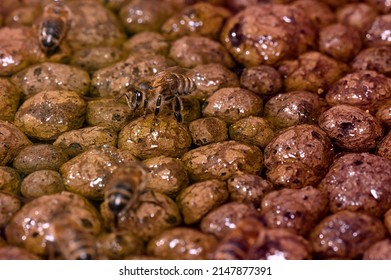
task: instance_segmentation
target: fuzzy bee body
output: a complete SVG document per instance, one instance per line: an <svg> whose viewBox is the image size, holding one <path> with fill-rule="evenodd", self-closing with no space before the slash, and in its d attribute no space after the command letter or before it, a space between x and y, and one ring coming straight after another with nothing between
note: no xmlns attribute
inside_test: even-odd
<svg viewBox="0 0 391 280"><path fill-rule="evenodd" d="M172 101L172 108L175 117L178 122L182 122L182 114L183 106L181 98L182 96L190 94L197 89L195 82L190 77L186 75L186 69L178 67L171 67L145 79L139 83L136 87L133 87L124 95L130 108L134 111L138 109L142 105L146 110L148 101L146 95L151 96L157 96L154 108L154 114L156 118L165 102Z"/></svg>
<svg viewBox="0 0 391 280"><path fill-rule="evenodd" d="M55 250L59 252L61 256L61 258L69 260L92 260L97 259L98 256L95 239L93 235L80 227L74 220L67 217L58 217L52 224L49 229L52 236L53 241Z"/></svg>
<svg viewBox="0 0 391 280"><path fill-rule="evenodd" d="M251 216L245 218L238 223L236 228L229 232L223 239L215 251L212 258L218 260L243 260L248 259L248 254L249 252L256 242L260 232L264 227L259 217Z"/></svg>
<svg viewBox="0 0 391 280"><path fill-rule="evenodd" d="M148 191L146 188L147 172L145 167L141 163L135 162L120 167L116 169L106 184L104 199L107 204L109 211L114 215L114 224L116 225L120 214L129 210L135 210L140 204L140 196L144 193Z"/></svg>
<svg viewBox="0 0 391 280"><path fill-rule="evenodd" d="M38 27L38 35L40 46L46 54L51 54L58 48L65 37L68 30L70 24L71 12L69 8L65 4L61 2L54 2L49 4L44 7L43 15Z"/></svg>

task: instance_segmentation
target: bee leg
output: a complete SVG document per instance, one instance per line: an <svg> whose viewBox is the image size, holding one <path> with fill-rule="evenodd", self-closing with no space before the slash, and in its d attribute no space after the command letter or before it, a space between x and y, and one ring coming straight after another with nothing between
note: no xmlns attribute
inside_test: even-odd
<svg viewBox="0 0 391 280"><path fill-rule="evenodd" d="M156 102L155 106L154 115L153 126L156 126L157 122L157 117L159 113L162 106L162 96L163 95L159 94L157 99Z"/></svg>
<svg viewBox="0 0 391 280"><path fill-rule="evenodd" d="M144 97L143 106L144 115L143 115L144 117L144 119L147 113L148 102L147 98Z"/></svg>
<svg viewBox="0 0 391 280"><path fill-rule="evenodd" d="M160 108L162 104L162 95L159 95L156 102L155 107L154 113L155 117L155 119L158 115L160 111Z"/></svg>
<svg viewBox="0 0 391 280"><path fill-rule="evenodd" d="M142 92L137 90L136 91L134 95L134 112L138 109L143 102L145 103L144 96Z"/></svg>
<svg viewBox="0 0 391 280"><path fill-rule="evenodd" d="M131 91L132 92L127 92L117 98L118 101L122 96L124 96L128 106L132 111L133 115L136 109L135 106L135 94Z"/></svg>
<svg viewBox="0 0 391 280"><path fill-rule="evenodd" d="M119 215L115 214L113 219L114 229L118 229L118 216Z"/></svg>
<svg viewBox="0 0 391 280"><path fill-rule="evenodd" d="M177 96L176 95L173 104L173 108L175 119L178 121L176 122L182 123L183 120L182 115L182 109L183 107L182 100Z"/></svg>

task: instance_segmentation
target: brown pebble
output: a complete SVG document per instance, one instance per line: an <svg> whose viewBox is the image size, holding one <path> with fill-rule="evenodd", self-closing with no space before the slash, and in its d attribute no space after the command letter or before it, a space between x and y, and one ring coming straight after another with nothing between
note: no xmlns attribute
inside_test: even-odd
<svg viewBox="0 0 391 280"><path fill-rule="evenodd" d="M261 201L265 195L272 190L272 185L265 179L255 174L240 174L233 176L227 180L227 185L230 196L230 200L245 203L252 205L256 208L259 208Z"/></svg>
<svg viewBox="0 0 391 280"><path fill-rule="evenodd" d="M49 195L45 195L32 200L24 205L12 218L5 229L5 235L9 244L18 246L28 250L31 253L48 258L51 242L50 232L52 223L60 216L64 216L69 217L82 228L92 234L98 234L101 230L101 226L100 215L94 206L84 198L74 193L65 192Z"/></svg>
<svg viewBox="0 0 391 280"><path fill-rule="evenodd" d="M327 212L327 196L317 189L309 186L299 189L284 189L271 192L265 195L262 201L261 208L261 214L268 228L283 228L299 235L305 236Z"/></svg>
<svg viewBox="0 0 391 280"><path fill-rule="evenodd" d="M231 140L207 145L193 149L184 154L181 158L189 172L191 179L197 181L212 179L226 180L232 176L238 174L246 173L255 174L260 171L263 165L263 157L262 153L258 147L244 144Z"/></svg>
<svg viewBox="0 0 391 280"><path fill-rule="evenodd" d="M222 204L227 200L229 195L227 188L226 183L218 180L208 180L196 183L195 183L182 190L176 198L177 203L180 210L182 214L183 218L185 224L193 224L199 221L208 213Z"/></svg>
<svg viewBox="0 0 391 280"><path fill-rule="evenodd" d="M96 200L101 200L103 197L103 190L109 175L117 168L127 162L137 160L130 152L120 150L112 146L103 146L98 148L92 148L71 159L61 166L60 171L64 181L65 187L69 191L77 193L89 199Z"/></svg>
<svg viewBox="0 0 391 280"><path fill-rule="evenodd" d="M22 149L27 146L33 144L22 131L13 124L6 121L0 120L0 165L3 166L12 161L19 152Z"/></svg>
<svg viewBox="0 0 391 280"><path fill-rule="evenodd" d="M36 198L44 195L48 195L52 194L59 193L65 190L63 179L60 174L56 171L52 170L39 170L31 173L24 178L21 184L21 192L24 197L29 198Z"/></svg>
<svg viewBox="0 0 391 280"><path fill-rule="evenodd" d="M385 239L377 242L372 245L364 252L363 256L363 260L391 260L391 241L390 237Z"/></svg>
<svg viewBox="0 0 391 280"><path fill-rule="evenodd" d="M324 259L351 259L360 258L369 247L378 241L384 239L386 235L384 226L380 220L366 214L362 213L347 211L340 211L325 218L311 231L309 239L315 256Z"/></svg>
<svg viewBox="0 0 391 280"><path fill-rule="evenodd" d="M360 211L380 218L391 206L391 160L371 154L365 153L348 153L336 159L325 176L319 184L319 188L327 194L329 202L329 208L331 212L335 213L343 210Z"/></svg>
<svg viewBox="0 0 391 280"><path fill-rule="evenodd" d="M196 229L181 227L167 230L150 240L147 247L147 253L152 256L164 259L191 260L207 260L217 243L216 239L212 236L201 232Z"/></svg>
<svg viewBox="0 0 391 280"><path fill-rule="evenodd" d="M383 135L383 129L380 122L377 119L367 112L359 108L348 105L337 105L324 112L319 118L319 127L325 131L329 137L333 140L335 145L349 151L363 152L368 151L376 147L377 144L381 139Z"/></svg>
<svg viewBox="0 0 391 280"><path fill-rule="evenodd" d="M54 170L58 171L61 165L65 163L68 159L68 156L62 148L55 146L51 144L33 144L35 145L30 145L22 149L13 161L13 167L18 170L21 174L28 174L38 170Z"/></svg>
<svg viewBox="0 0 391 280"><path fill-rule="evenodd" d="M128 150L138 158L145 159L162 155L170 157L179 157L189 149L192 142L190 134L186 126L177 122L173 116L160 116L157 118L152 114L134 120L127 124L120 132L118 138L118 147L121 149Z"/></svg>
<svg viewBox="0 0 391 280"><path fill-rule="evenodd" d="M276 94L281 90L283 82L280 73L272 67L267 65L260 65L258 66L250 67L244 69L240 77L240 84L241 86L254 92L261 96L268 95Z"/></svg>
<svg viewBox="0 0 391 280"><path fill-rule="evenodd" d="M86 102L76 92L68 91L43 91L26 100L19 108L15 116L15 124L30 137L42 140L54 140L63 132L82 127L85 118Z"/></svg>
<svg viewBox="0 0 391 280"><path fill-rule="evenodd" d="M201 220L200 227L201 231L205 233L213 235L219 239L223 238L227 233L236 228L238 223L246 216L253 215L257 213L255 209L247 204L239 202L230 202L224 204L210 212Z"/></svg>
<svg viewBox="0 0 391 280"><path fill-rule="evenodd" d="M149 176L147 184L147 188L156 191L160 192L169 196L175 198L180 191L188 185L189 181L186 168L183 163L179 159L170 157L163 156L159 156L144 160L143 163L149 170Z"/></svg>
<svg viewBox="0 0 391 280"><path fill-rule="evenodd" d="M261 114L263 110L263 102L261 98L257 95L249 90L244 89L237 87L239 88L223 88L215 92L204 102L202 112L203 116L212 117L217 117L223 120L229 124L244 118L252 115L256 116Z"/></svg>
<svg viewBox="0 0 391 280"><path fill-rule="evenodd" d="M200 118L193 121L189 124L189 128L193 141L193 143L199 146L224 141L228 139L228 131L226 122L216 117L203 117L205 118Z"/></svg>
<svg viewBox="0 0 391 280"><path fill-rule="evenodd" d="M19 194L20 192L21 177L20 176L16 169L6 166L0 166L0 191L3 191L9 193L15 194Z"/></svg>
<svg viewBox="0 0 391 280"><path fill-rule="evenodd" d="M112 260L118 260L123 259L127 256L134 255L140 255L144 253L144 244L141 239L140 239L131 232L129 231L117 231L109 233L104 233L98 236L97 241L97 247L100 254Z"/></svg>
<svg viewBox="0 0 391 280"><path fill-rule="evenodd" d="M117 142L117 133L109 128L96 126L86 127L78 129L65 132L58 136L56 140L53 143L53 145L59 147L65 151L71 158L91 148L99 147L105 145L112 146L116 146Z"/></svg>

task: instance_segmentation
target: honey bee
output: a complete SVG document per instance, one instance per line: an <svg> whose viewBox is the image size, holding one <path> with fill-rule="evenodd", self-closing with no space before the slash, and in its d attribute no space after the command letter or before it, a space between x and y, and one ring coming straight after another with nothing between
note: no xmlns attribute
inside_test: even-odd
<svg viewBox="0 0 391 280"><path fill-rule="evenodd" d="M264 226L259 216L253 215L246 217L239 221L236 228L231 231L225 236L216 249L211 259L222 260L243 260L248 259L248 254L250 250L256 242L260 233Z"/></svg>
<svg viewBox="0 0 391 280"><path fill-rule="evenodd" d="M98 255L96 243L95 238L92 234L87 231L82 229L80 225L76 223L73 219L68 216L58 216L53 222L49 228L50 241L52 241L53 246L51 249L49 246L49 254L54 255L53 251L59 252L62 258L69 260L92 260L97 259Z"/></svg>
<svg viewBox="0 0 391 280"><path fill-rule="evenodd" d="M138 162L133 162L117 168L107 182L105 189L104 200L114 217L114 225L117 226L119 215L124 212L137 209L141 202L139 197L143 194L149 191L146 187L147 177L147 168Z"/></svg>
<svg viewBox="0 0 391 280"><path fill-rule="evenodd" d="M41 49L47 54L51 54L58 48L65 37L69 28L71 19L71 12L68 6L61 2L56 1L45 6L43 12L42 18L39 24L38 29L38 36Z"/></svg>
<svg viewBox="0 0 391 280"><path fill-rule="evenodd" d="M187 70L186 69L174 66L162 71L141 81L136 87L131 87L125 95L125 97L130 108L134 111L142 104L146 109L148 101L146 95L148 91L148 95L157 95L156 102L153 110L155 117L157 117L161 109L166 102L172 101L172 108L175 118L178 122L182 122L183 118L182 115L183 105L181 97L189 94L196 90L196 83L186 74Z"/></svg>

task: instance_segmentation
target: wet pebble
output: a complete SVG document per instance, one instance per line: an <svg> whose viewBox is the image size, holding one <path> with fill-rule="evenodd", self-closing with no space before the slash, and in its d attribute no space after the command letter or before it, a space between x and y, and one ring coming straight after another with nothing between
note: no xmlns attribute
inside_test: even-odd
<svg viewBox="0 0 391 280"><path fill-rule="evenodd" d="M222 7L219 7L206 2L199 2L186 7L165 21L161 28L161 33L171 40L174 40L187 35L198 35L208 37L212 39L218 39L220 31L225 21L231 14L228 10Z"/></svg>
<svg viewBox="0 0 391 280"><path fill-rule="evenodd" d="M247 144L251 145L255 145L264 148L271 141L275 133L274 129L269 121L264 118L254 116L250 116L239 120L230 125L229 130L230 139Z"/></svg>
<svg viewBox="0 0 391 280"><path fill-rule="evenodd" d="M359 71L347 75L335 82L325 96L326 100L330 106L340 105L343 104L357 107L363 110L367 110L372 113L373 113L391 97L391 79L381 74L374 71Z"/></svg>
<svg viewBox="0 0 391 280"><path fill-rule="evenodd" d="M131 112L129 106L114 99L103 98L96 100L92 100L88 102L86 112L86 120L89 125L94 126L106 127L115 131L119 131L128 123L131 118Z"/></svg>
<svg viewBox="0 0 391 280"><path fill-rule="evenodd" d="M380 220L366 214L348 211L341 211L324 218L311 232L309 238L315 256L325 259L352 259L361 257L366 250L372 245L378 241L384 239L386 234L384 226Z"/></svg>
<svg viewBox="0 0 391 280"><path fill-rule="evenodd" d="M125 34L122 29L119 22L113 12L103 6L95 1L88 0L81 2L70 2L68 4L72 12L72 23L71 28L67 31L66 42L74 49L80 49L85 47L106 46L120 46L125 39Z"/></svg>
<svg viewBox="0 0 391 280"><path fill-rule="evenodd" d="M292 5L304 11L311 21L315 27L320 28L327 26L331 24L336 20L335 15L332 10L330 6L325 3L321 1L313 0L299 0L293 2Z"/></svg>
<svg viewBox="0 0 391 280"><path fill-rule="evenodd" d="M356 72L360 71L365 70L375 71L388 77L391 77L391 46L380 46L376 47L372 47L364 49L360 52L357 55L353 60L351 64L352 64L352 70Z"/></svg>
<svg viewBox="0 0 391 280"><path fill-rule="evenodd" d="M391 241L390 237L385 239L377 242L372 245L364 252L363 256L363 260L391 260Z"/></svg>
<svg viewBox="0 0 391 280"><path fill-rule="evenodd" d="M106 67L119 61L124 57L124 53L119 47L104 46L102 47L98 46L96 47L89 47L81 49L75 52L72 57L71 63L79 67L88 72L93 72L99 69Z"/></svg>
<svg viewBox="0 0 391 280"><path fill-rule="evenodd" d="M210 254L218 242L213 236L203 233L195 229L182 227L178 227L178 228L166 230L148 242L147 253L150 255L161 258L166 259L191 260L208 260Z"/></svg>
<svg viewBox="0 0 391 280"><path fill-rule="evenodd" d="M341 24L332 24L328 26L323 28L319 33L319 38L318 42L319 46L319 50L323 53L329 55L334 58L338 60L347 62L351 60L360 50L362 46L361 35L357 30L351 27Z"/></svg>
<svg viewBox="0 0 391 280"><path fill-rule="evenodd" d="M310 51L299 56L297 60L287 60L282 62L279 67L278 70L284 78L284 86L286 91L308 91L319 94L322 94L328 90L331 85L349 71L349 67L344 63L336 60L322 53L314 51Z"/></svg>
<svg viewBox="0 0 391 280"><path fill-rule="evenodd" d="M200 36L184 36L174 41L173 40L169 53L169 57L173 59L176 63L182 67L188 68L192 68L198 66L196 65L215 63L221 64L226 67L229 68L233 67L235 63L226 49L218 42L206 37Z"/></svg>
<svg viewBox="0 0 391 280"><path fill-rule="evenodd" d="M199 146L224 141L228 139L228 131L226 122L216 117L203 117L205 118L200 118L193 121L189 124L189 128L193 141L193 143Z"/></svg>
<svg viewBox="0 0 391 280"><path fill-rule="evenodd" d="M324 112L319 118L319 127L325 131L330 138L334 141L335 145L349 151L355 151L359 152L368 151L376 147L377 144L381 139L383 135L383 129L380 122L377 119L367 112L359 108L348 105L337 105Z"/></svg>
<svg viewBox="0 0 391 280"><path fill-rule="evenodd" d="M325 102L316 94L306 91L291 91L293 92L282 93L272 97L265 103L264 114L265 118L277 129L281 129L300 124L316 124L320 115L326 108Z"/></svg>
<svg viewBox="0 0 391 280"><path fill-rule="evenodd" d="M5 246L0 248L0 260L38 260L41 258L34 254L33 254L26 250L17 246L7 245Z"/></svg>
<svg viewBox="0 0 391 280"><path fill-rule="evenodd" d="M24 197L29 198L36 198L44 195L48 195L52 194L59 193L65 190L63 180L59 172L52 170L39 170L31 173L24 178L21 184L21 192Z"/></svg>
<svg viewBox="0 0 391 280"><path fill-rule="evenodd" d="M382 15L378 15L374 20L371 26L365 35L365 43L369 46L374 47L372 46L377 46L390 45L391 36L388 32L389 29L390 31L391 25L391 15L389 14L386 14Z"/></svg>
<svg viewBox="0 0 391 280"><path fill-rule="evenodd" d="M381 104L376 114L376 118L387 127L391 127L391 99L389 100L387 100L382 106Z"/></svg>
<svg viewBox="0 0 391 280"><path fill-rule="evenodd" d="M15 194L19 194L20 190L21 178L18 172L13 168L6 166L0 166L0 191L3 191L9 193Z"/></svg>
<svg viewBox="0 0 391 280"><path fill-rule="evenodd" d="M336 159L326 175L319 184L319 188L327 194L329 202L329 208L332 213L344 210L358 211L379 217L385 213L391 206L391 161L385 158L367 153L348 153Z"/></svg>
<svg viewBox="0 0 391 280"><path fill-rule="evenodd" d="M51 144L33 144L35 145L30 145L22 149L14 159L13 162L13 166L19 173L23 174L27 174L31 173L35 171L47 169L48 170L54 170L58 171L61 165L65 163L68 159L67 155L63 149L58 147Z"/></svg>
<svg viewBox="0 0 391 280"><path fill-rule="evenodd" d="M227 188L226 183L218 180L207 180L201 182L195 183L189 186L182 190L176 198L177 203L181 212L185 224L193 224L199 222L205 215L225 202L228 198L229 194Z"/></svg>
<svg viewBox="0 0 391 280"><path fill-rule="evenodd" d="M249 116L252 115L254 116L259 115L263 112L263 101L259 96L252 92L248 90L242 88L236 87L238 88L223 88L217 91L213 94L205 101L203 105L202 112L203 116L212 117L216 117L220 118L229 124Z"/></svg>
<svg viewBox="0 0 391 280"><path fill-rule="evenodd" d="M0 120L0 165L2 166L12 161L22 148L32 144L32 143L22 131L13 124L5 121Z"/></svg>
<svg viewBox="0 0 391 280"><path fill-rule="evenodd" d="M283 228L299 235L305 236L327 212L327 196L319 190L309 186L299 189L287 189L277 190L269 193L262 199L261 210L261 214L268 228Z"/></svg>
<svg viewBox="0 0 391 280"><path fill-rule="evenodd" d="M380 156L388 159L391 160L391 132L390 132L382 139L377 148L377 154Z"/></svg>
<svg viewBox="0 0 391 280"><path fill-rule="evenodd" d="M39 6L38 5L32 6L33 5L28 5L26 6L18 7L8 14L5 19L5 25L8 26L12 27L29 26L33 26L35 20L40 16L41 10Z"/></svg>
<svg viewBox="0 0 391 280"><path fill-rule="evenodd" d="M33 96L24 102L19 108L16 114L14 123L17 126L29 136L36 139L45 140L54 140L63 132L82 127L85 118L86 102L76 92L68 91L43 91Z"/></svg>
<svg viewBox="0 0 391 280"><path fill-rule="evenodd" d="M35 30L31 27L4 27L0 29L0 48L2 51L2 55L0 59L0 76L8 76L16 73L31 64L40 62L44 59L44 55L39 46Z"/></svg>
<svg viewBox="0 0 391 280"><path fill-rule="evenodd" d="M14 85L8 80L6 79L0 78L0 120L7 121L13 121L16 112L18 108L20 99L21 99L21 95Z"/></svg>
<svg viewBox="0 0 391 280"><path fill-rule="evenodd" d="M2 229L6 227L9 221L18 210L22 207L22 203L21 201L18 197L13 194L7 192L1 191L0 192L0 226Z"/></svg>
<svg viewBox="0 0 391 280"><path fill-rule="evenodd" d="M365 32L369 29L375 19L377 15L376 9L372 6L366 3L351 3L340 7L336 12L337 21L347 26L353 27L357 30L364 36Z"/></svg>
<svg viewBox="0 0 391 280"><path fill-rule="evenodd" d="M275 187L303 187L307 184L315 184L323 177L327 170L333 159L333 147L331 142L326 133L318 127L314 125L303 124L288 128L280 132L266 147L264 151L265 159L265 163L268 173L272 172L273 176L267 175ZM284 177L284 181L279 179ZM299 184L304 182L304 185Z"/></svg>
<svg viewBox="0 0 391 280"><path fill-rule="evenodd" d="M202 232L213 235L219 239L223 238L227 233L236 228L238 223L245 217L256 213L255 209L247 204L238 202L230 202L224 204L210 212L206 216L201 219L200 228Z"/></svg>
<svg viewBox="0 0 391 280"><path fill-rule="evenodd" d="M118 260L123 259L127 256L136 255L142 255L144 252L144 244L142 240L129 231L117 231L109 233L104 233L98 236L97 241L97 247L100 254L112 260Z"/></svg>
<svg viewBox="0 0 391 280"><path fill-rule="evenodd" d="M225 180L234 175L245 173L255 174L259 172L263 165L263 155L259 148L234 141L223 141L225 142L214 143L191 150L184 154L181 158L188 170L192 180L199 181L211 179L216 179Z"/></svg>
<svg viewBox="0 0 391 280"><path fill-rule="evenodd" d="M173 116L159 116L156 120L153 114L148 115L134 120L129 123L120 131L118 139L118 147L121 149L128 150L137 157L143 159L154 157L162 155L170 157L179 157L189 149L191 144L191 137L186 126L177 122Z"/></svg>
<svg viewBox="0 0 391 280"><path fill-rule="evenodd" d="M72 91L81 95L86 95L89 89L90 81L88 73L77 67L72 66L59 63L45 62L46 63L37 64L29 67L19 72L12 77L12 81L22 93L23 99L27 99L32 96L43 91Z"/></svg>
<svg viewBox="0 0 391 280"><path fill-rule="evenodd" d="M53 145L59 147L65 151L71 158L91 148L95 148L103 145L116 146L117 142L117 136L116 132L106 127L92 126L68 131L61 134L57 138L53 143Z"/></svg>
<svg viewBox="0 0 391 280"><path fill-rule="evenodd" d="M215 63L210 63L208 64L200 64L193 68L194 72L191 78L196 83L197 89L190 94L200 100L204 100L210 96L216 91L222 88L229 87L239 87L239 80L237 75L226 67L221 64Z"/></svg>
<svg viewBox="0 0 391 280"><path fill-rule="evenodd" d="M66 189L72 192L77 193L89 199L95 200L99 200L103 199L103 190L108 177L118 166L125 164L123 163L134 161L135 157L128 152L120 150L112 146L104 146L96 148L92 148L82 153L63 164L60 169L60 172L63 178Z"/></svg>
<svg viewBox="0 0 391 280"><path fill-rule="evenodd" d="M276 94L281 90L283 82L281 76L277 70L271 66L265 65L258 65L260 66L249 67L244 69L240 77L240 84L241 86L254 92L261 96L268 95Z"/></svg>
<svg viewBox="0 0 391 280"><path fill-rule="evenodd" d="M28 250L31 253L48 258L51 242L55 241L51 235L50 230L51 225L55 222L58 217L69 217L82 228L93 234L98 234L101 230L101 224L98 212L93 205L84 198L76 194L68 192L64 192L55 194L42 196L27 203L12 217L5 230L5 235L7 240L11 245L15 245Z"/></svg>
<svg viewBox="0 0 391 280"><path fill-rule="evenodd" d="M389 209L384 215L384 225L385 225L388 232L389 233L391 233L391 209Z"/></svg>
<svg viewBox="0 0 391 280"><path fill-rule="evenodd" d="M230 200L238 202L245 203L252 205L256 208L259 208L262 198L269 192L273 189L271 184L265 179L258 175L254 174L240 174L233 176L227 180L227 186L230 196Z"/></svg>
<svg viewBox="0 0 391 280"><path fill-rule="evenodd" d="M130 37L123 45L123 49L132 53L147 52L164 55L168 54L170 46L170 42L161 34L156 32L150 31L146 31L137 33Z"/></svg>
<svg viewBox="0 0 391 280"><path fill-rule="evenodd" d="M211 259L218 260L241 260L248 259L249 250L253 247L257 240L260 232L264 230L264 225L259 215L255 215L246 216L241 219L237 222L236 227L231 229L224 237L219 239L219 243L212 255Z"/></svg>
<svg viewBox="0 0 391 280"><path fill-rule="evenodd" d="M273 65L282 60L296 55L303 52L314 44L315 36L315 30L305 12L298 8L291 5L269 4L258 4L246 8L228 19L221 32L221 40L226 48L237 61L247 67L255 66L260 64Z"/></svg>
<svg viewBox="0 0 391 280"><path fill-rule="evenodd" d="M123 25L124 25L128 32L135 33L146 31L158 31L163 24L176 10L175 4L168 1L151 0L147 1L139 0L135 0L131 1L122 7L119 12L119 16Z"/></svg>
<svg viewBox="0 0 391 280"><path fill-rule="evenodd" d="M188 185L189 181L186 168L183 163L179 159L170 157L163 156L159 156L144 160L143 163L148 169L150 175L147 184L147 188L156 191L160 192L173 198L175 198L182 189Z"/></svg>

